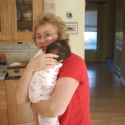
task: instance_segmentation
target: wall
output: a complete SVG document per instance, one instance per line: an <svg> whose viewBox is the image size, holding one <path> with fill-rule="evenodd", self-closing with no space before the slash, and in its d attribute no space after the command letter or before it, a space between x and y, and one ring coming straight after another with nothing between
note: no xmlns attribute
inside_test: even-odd
<svg viewBox="0 0 125 125"><path fill-rule="evenodd" d="M55 11L56 15L61 16L64 21L67 22L77 22L78 24L78 34L70 34L70 43L72 51L80 56L84 58L84 39L83 35L84 31L84 16L85 8L84 1L82 0L56 0L55 9ZM73 18L68 19L66 16L67 11L71 11L73 14Z"/></svg>
<svg viewBox="0 0 125 125"><path fill-rule="evenodd" d="M70 44L71 46L72 51L80 56L84 58L84 45L83 35L84 29L84 9L85 9L84 5L84 1L82 0L72 0L72 3L71 0L61 0L63 1L55 0L44 0L44 12L47 12L54 13L62 17L62 19L66 22L77 22L78 24L78 34L71 34L70 38L71 40ZM34 56L37 51L37 49L34 43L28 42L20 44L16 43L12 42L0 42L0 53L4 53L6 55L6 59L7 63L10 63L14 61L24 61L28 60L29 61ZM73 18L71 19L66 18L66 12L69 11L69 10L73 12Z"/></svg>
<svg viewBox="0 0 125 125"><path fill-rule="evenodd" d="M8 63L12 63L14 61L27 61L31 60L33 56L34 56L37 51L37 49L35 45L35 43L31 42L33 43L29 42L25 42L21 44L20 44L13 42L0 42L0 53L4 53L6 56L6 62Z"/></svg>
<svg viewBox="0 0 125 125"><path fill-rule="evenodd" d="M107 0L107 4L105 4L104 11L104 15L103 28L104 26L103 33L103 48L102 46L103 50L102 56L103 58L101 59L105 60L107 58L113 58L114 53L114 49L115 35L115 0Z"/></svg>

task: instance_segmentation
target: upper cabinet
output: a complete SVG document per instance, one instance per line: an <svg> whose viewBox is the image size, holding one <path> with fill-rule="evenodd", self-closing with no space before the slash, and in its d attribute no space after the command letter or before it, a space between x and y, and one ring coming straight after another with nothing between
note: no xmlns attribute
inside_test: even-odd
<svg viewBox="0 0 125 125"><path fill-rule="evenodd" d="M32 33L33 23L36 17L37 16L41 13L43 13L43 0L0 0L0 41L7 41L24 42L32 42Z"/></svg>
<svg viewBox="0 0 125 125"><path fill-rule="evenodd" d="M12 40L15 40L16 38L16 29L15 25L16 21L15 6L16 2L15 0L0 0L0 25L1 23L0 28L0 41L3 40L10 40L8 39Z"/></svg>

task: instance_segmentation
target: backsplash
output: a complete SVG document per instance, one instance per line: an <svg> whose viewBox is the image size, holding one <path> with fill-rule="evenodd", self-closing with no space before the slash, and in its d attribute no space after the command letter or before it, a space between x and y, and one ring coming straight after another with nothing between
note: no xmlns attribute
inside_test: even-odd
<svg viewBox="0 0 125 125"><path fill-rule="evenodd" d="M0 53L1 53L5 54L6 58L6 62L7 64L11 63L15 61L30 61L36 53L38 51L36 46L34 42L22 42L22 44L17 43L13 42L0 42ZM56 13L55 12L55 0L44 0L44 12Z"/></svg>
<svg viewBox="0 0 125 125"><path fill-rule="evenodd" d="M55 13L55 0L44 0L44 12Z"/></svg>
<svg viewBox="0 0 125 125"><path fill-rule="evenodd" d="M36 53L38 51L36 46L34 42L25 42L21 44L20 44L13 42L0 42L0 53L4 53L6 57L6 62L7 64L11 63L15 61L27 61L31 60Z"/></svg>

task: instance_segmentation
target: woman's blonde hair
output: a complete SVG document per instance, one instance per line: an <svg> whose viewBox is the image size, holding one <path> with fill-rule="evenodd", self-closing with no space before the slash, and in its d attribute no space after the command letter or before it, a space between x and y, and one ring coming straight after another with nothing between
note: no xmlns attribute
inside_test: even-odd
<svg viewBox="0 0 125 125"><path fill-rule="evenodd" d="M34 20L33 35L33 39L35 43L36 37L36 31L39 26L43 25L49 23L47 24L52 24L56 29L58 33L58 37L59 35L58 39L67 40L65 41L69 42L69 34L67 32L67 27L65 23L61 18L61 17L55 15L50 13L43 13L38 16L37 17L35 21Z"/></svg>

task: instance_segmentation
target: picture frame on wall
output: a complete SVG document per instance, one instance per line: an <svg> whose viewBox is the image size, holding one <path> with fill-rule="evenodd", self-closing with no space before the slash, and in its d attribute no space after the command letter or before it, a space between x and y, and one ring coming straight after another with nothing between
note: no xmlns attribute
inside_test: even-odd
<svg viewBox="0 0 125 125"><path fill-rule="evenodd" d="M68 29L68 33L73 34L77 34L78 32L78 23L76 22L66 22L67 27Z"/></svg>

